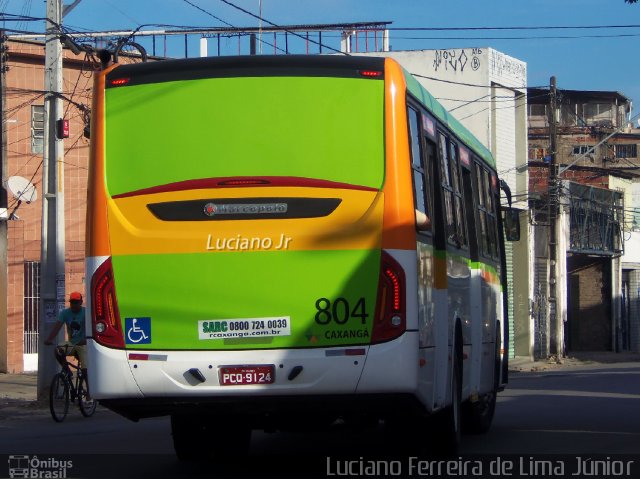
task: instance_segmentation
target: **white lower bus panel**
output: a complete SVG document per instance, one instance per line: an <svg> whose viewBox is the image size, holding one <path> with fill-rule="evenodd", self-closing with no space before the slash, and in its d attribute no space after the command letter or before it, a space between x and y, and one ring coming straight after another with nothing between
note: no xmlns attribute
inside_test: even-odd
<svg viewBox="0 0 640 479"><path fill-rule="evenodd" d="M343 413L385 411L380 405L408 404L420 408L424 403L418 400L418 363L417 332L407 332L398 339L378 345L311 349L228 351L125 351L106 348L90 341L92 371L90 377L91 394L103 404L121 414L132 419L178 413L193 409L207 409L221 403L231 406L228 412L248 410L257 415L283 412L292 404L320 409L339 415ZM220 385L220 367L248 366L274 365L274 382L270 384L238 385Z"/></svg>

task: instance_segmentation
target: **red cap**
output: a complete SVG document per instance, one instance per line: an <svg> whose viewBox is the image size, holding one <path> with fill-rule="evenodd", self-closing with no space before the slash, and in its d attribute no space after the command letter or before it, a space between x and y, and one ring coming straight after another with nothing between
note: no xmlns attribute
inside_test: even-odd
<svg viewBox="0 0 640 479"><path fill-rule="evenodd" d="M70 296L69 300L72 301L81 301L83 300L82 295L80 292L75 291L71 293Z"/></svg>

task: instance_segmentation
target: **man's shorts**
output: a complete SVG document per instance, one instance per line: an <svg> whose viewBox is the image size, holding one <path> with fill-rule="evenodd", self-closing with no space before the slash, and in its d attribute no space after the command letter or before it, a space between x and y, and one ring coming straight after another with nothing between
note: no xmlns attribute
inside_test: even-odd
<svg viewBox="0 0 640 479"><path fill-rule="evenodd" d="M57 345L65 348L66 355L69 356L76 354L79 359L81 367L86 367L86 345L73 345L70 341L66 341Z"/></svg>

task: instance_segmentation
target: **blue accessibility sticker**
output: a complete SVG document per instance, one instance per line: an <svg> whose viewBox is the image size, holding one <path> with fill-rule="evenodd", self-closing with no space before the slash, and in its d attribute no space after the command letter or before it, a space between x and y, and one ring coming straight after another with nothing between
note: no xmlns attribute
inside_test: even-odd
<svg viewBox="0 0 640 479"><path fill-rule="evenodd" d="M126 335L125 342L128 344L151 344L151 317L138 317L136 318L125 318L125 325Z"/></svg>

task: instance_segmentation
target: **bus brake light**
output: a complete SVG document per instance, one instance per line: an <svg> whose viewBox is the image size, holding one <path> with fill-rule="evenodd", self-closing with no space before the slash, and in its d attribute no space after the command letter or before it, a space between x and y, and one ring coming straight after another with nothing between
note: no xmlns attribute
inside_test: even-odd
<svg viewBox="0 0 640 479"><path fill-rule="evenodd" d="M365 70L361 70L360 72L359 70L360 76L361 75L368 78L377 78L382 77L383 73L382 71Z"/></svg>
<svg viewBox="0 0 640 479"><path fill-rule="evenodd" d="M120 79L115 79L110 81L111 86L123 86L129 83L130 79L131 78L118 78Z"/></svg>
<svg viewBox="0 0 640 479"><path fill-rule="evenodd" d="M93 276L91 284L92 298L92 326L94 339L100 344L111 347L124 348L124 339L120 322L120 318L117 303L111 258L109 258L97 269Z"/></svg>
<svg viewBox="0 0 640 479"><path fill-rule="evenodd" d="M374 320L371 343L378 343L388 341L398 337L406 330L405 289L405 276L402 267L387 253L383 251L381 258L381 265L376 312Z"/></svg>

